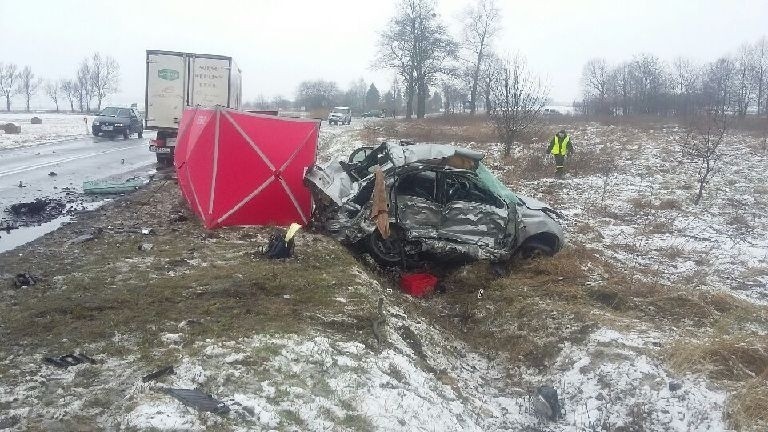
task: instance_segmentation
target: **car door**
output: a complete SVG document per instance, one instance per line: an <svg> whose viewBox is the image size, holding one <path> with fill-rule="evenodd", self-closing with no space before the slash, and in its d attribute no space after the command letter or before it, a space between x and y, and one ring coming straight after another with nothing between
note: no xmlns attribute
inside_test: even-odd
<svg viewBox="0 0 768 432"><path fill-rule="evenodd" d="M420 171L401 175L393 186L393 193L391 199L391 205L397 209L397 219L400 225L408 231L409 238L414 239L424 238L429 239L438 238L442 215L442 205L439 198L437 176L434 171Z"/></svg>
<svg viewBox="0 0 768 432"><path fill-rule="evenodd" d="M449 240L481 246L493 246L506 235L509 211L506 203L487 188L478 178L467 173L457 173L445 172L443 176L444 204L442 214L442 223L439 231L440 237Z"/></svg>

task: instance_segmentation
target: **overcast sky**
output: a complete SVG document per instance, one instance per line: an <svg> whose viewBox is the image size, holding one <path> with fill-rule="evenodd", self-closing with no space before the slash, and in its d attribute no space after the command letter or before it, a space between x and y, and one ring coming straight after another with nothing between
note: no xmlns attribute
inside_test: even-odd
<svg viewBox="0 0 768 432"><path fill-rule="evenodd" d="M345 90L353 80L361 78L386 90L393 72L373 68L378 34L395 11L395 0L361 0L143 1L127 0L123 2L0 0L0 61L31 66L36 75L49 79L72 77L80 60L96 50L115 57L121 66L120 93L109 100L114 104L143 103L146 48L232 55L243 71L244 100L251 100L261 93L270 98L279 95L293 99L299 81L310 79L334 80ZM611 63L631 58L634 53L649 52L669 61L680 54L702 62L735 50L743 42L753 42L768 33L768 0L577 0L498 0L502 13L502 32L494 44L498 52L511 54L519 51L527 57L531 68L547 80L554 100L568 103L580 94L580 76L583 63L591 57L604 57ZM440 17L454 33L458 33L457 19L470 0L436 0ZM49 105L41 94L34 106ZM18 108L23 102L19 97L15 103Z"/></svg>

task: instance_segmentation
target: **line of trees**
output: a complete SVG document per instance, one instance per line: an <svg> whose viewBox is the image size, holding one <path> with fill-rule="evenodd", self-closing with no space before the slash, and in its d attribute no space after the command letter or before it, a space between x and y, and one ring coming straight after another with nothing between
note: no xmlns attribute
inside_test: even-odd
<svg viewBox="0 0 768 432"><path fill-rule="evenodd" d="M276 96L270 100L263 95L258 95L255 99L244 104L247 108L284 110L291 109L301 109L310 110L327 109L337 106L350 106L355 113L362 113L371 110L385 110L390 113L397 113L402 103L402 99L397 84L393 84L393 89L389 89L383 95L374 83L368 84L361 78L349 84L347 91L342 91L335 82L324 80L309 80L301 82L298 87L295 100L291 101L281 96Z"/></svg>
<svg viewBox="0 0 768 432"><path fill-rule="evenodd" d="M335 83L323 80L302 82L298 87L294 106L310 110L342 105L352 107L357 113L373 109L384 109L391 115L404 114L406 118L421 118L430 113L442 112L447 115L458 112L467 112L472 116L483 107L487 115L498 113L541 111L538 102L546 100L547 90L524 66L526 60L519 55L501 56L494 51L494 43L499 34L501 16L496 0L475 0L464 9L459 17L461 34L455 37L450 34L437 12L434 0L399 0L394 15L379 35L378 51L373 63L373 68L390 70L395 74L389 89L379 89L374 85L367 86L362 79L352 83L346 91L342 91ZM251 106L276 108L276 103L260 96ZM524 75L516 74L521 68L526 70ZM513 124L527 123L517 119ZM527 106L534 100L536 106Z"/></svg>
<svg viewBox="0 0 768 432"><path fill-rule="evenodd" d="M70 111L90 112L93 108L100 112L103 102L118 91L119 75L119 65L115 59L97 52L82 60L73 79L44 80L33 73L31 68L27 66L20 70L16 64L0 62L0 90L5 100L6 111L10 111L15 97L19 95L24 98L26 111L30 112L30 101L42 88L46 96L55 104L57 113L61 102L67 101L69 105Z"/></svg>
<svg viewBox="0 0 768 432"><path fill-rule="evenodd" d="M714 110L742 117L753 111L758 115L764 115L768 106L768 40L764 37L752 44L745 43L735 52L706 63L698 64L685 57L679 57L668 63L651 54L640 54L627 61L612 66L604 58L592 58L584 65L582 73L583 97L581 107L583 114L612 116L637 114L690 116L703 110Z"/></svg>

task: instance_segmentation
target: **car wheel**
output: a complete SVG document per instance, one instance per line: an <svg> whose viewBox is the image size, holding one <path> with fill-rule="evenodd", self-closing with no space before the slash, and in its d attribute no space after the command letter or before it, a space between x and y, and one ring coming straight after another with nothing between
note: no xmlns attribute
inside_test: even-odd
<svg viewBox="0 0 768 432"><path fill-rule="evenodd" d="M391 267L401 264L403 257L403 252L402 234L400 230L391 228L389 238L383 239L377 228L375 231L368 236L368 250L374 260L382 266Z"/></svg>
<svg viewBox="0 0 768 432"><path fill-rule="evenodd" d="M95 131L92 131L92 133L94 137L98 137L99 136L99 132Z"/></svg>
<svg viewBox="0 0 768 432"><path fill-rule="evenodd" d="M143 138L143 130L139 130L138 133L138 138Z"/></svg>
<svg viewBox="0 0 768 432"><path fill-rule="evenodd" d="M130 134L130 130L128 129L126 129L123 133L123 138L125 139L129 139Z"/></svg>
<svg viewBox="0 0 768 432"><path fill-rule="evenodd" d="M518 252L519 256L523 259L529 260L536 259L544 257L549 257L554 256L555 252L553 248L547 245L534 240L524 243L520 248Z"/></svg>

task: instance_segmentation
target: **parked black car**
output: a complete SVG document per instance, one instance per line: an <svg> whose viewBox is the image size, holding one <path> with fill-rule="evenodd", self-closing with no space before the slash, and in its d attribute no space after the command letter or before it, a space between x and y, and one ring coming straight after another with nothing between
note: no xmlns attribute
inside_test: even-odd
<svg viewBox="0 0 768 432"><path fill-rule="evenodd" d="M105 107L97 116L92 123L92 134L97 137L101 135L111 137L121 135L127 140L132 133L137 133L139 138L143 138L143 122L137 110L132 108Z"/></svg>

